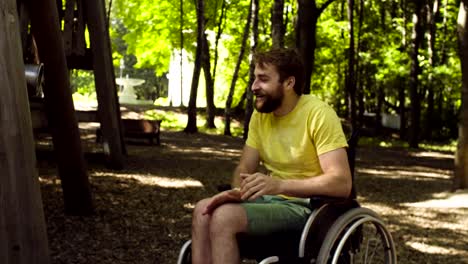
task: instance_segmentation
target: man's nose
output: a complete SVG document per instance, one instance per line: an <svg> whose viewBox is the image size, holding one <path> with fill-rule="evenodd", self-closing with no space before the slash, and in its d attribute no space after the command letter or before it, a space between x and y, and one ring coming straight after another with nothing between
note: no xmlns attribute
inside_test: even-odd
<svg viewBox="0 0 468 264"><path fill-rule="evenodd" d="M254 91L258 90L260 88L258 84L257 80L254 80L253 84L252 82L251 90Z"/></svg>

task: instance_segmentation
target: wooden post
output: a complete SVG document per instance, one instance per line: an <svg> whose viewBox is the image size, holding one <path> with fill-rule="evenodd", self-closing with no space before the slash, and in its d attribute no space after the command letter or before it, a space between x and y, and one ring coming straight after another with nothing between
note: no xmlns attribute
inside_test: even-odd
<svg viewBox="0 0 468 264"><path fill-rule="evenodd" d="M118 169L123 168L124 162L125 145L123 139L120 109L117 95L117 91L110 44L109 33L106 25L104 0L83 0L88 27L90 34L91 47L93 54L93 64L96 90L98 102L98 113L101 124L103 136L104 151L108 159L109 165L113 168Z"/></svg>
<svg viewBox="0 0 468 264"><path fill-rule="evenodd" d="M19 23L15 0L0 1L0 95L0 263L5 264L50 263L46 229L36 165L36 161L27 93L22 50L19 31Z"/></svg>
<svg viewBox="0 0 468 264"><path fill-rule="evenodd" d="M66 214L79 215L87 215L93 213L93 208L90 187L82 149L79 131L72 98L62 36L60 30L57 6L55 0L25 0L30 10L32 31L37 44L40 59L44 64L44 76L45 80L44 95L46 112L53 139L53 143L58 166L58 170L63 190L65 209Z"/></svg>

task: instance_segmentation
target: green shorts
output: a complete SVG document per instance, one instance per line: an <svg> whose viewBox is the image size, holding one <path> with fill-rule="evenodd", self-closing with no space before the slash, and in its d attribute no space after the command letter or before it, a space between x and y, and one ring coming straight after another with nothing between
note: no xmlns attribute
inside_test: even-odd
<svg viewBox="0 0 468 264"><path fill-rule="evenodd" d="M288 199L278 196L265 195L255 200L241 203L246 212L248 220L248 229L247 233L253 235L263 235L278 231L298 231L302 230L308 218L312 211L309 206L308 199Z"/></svg>

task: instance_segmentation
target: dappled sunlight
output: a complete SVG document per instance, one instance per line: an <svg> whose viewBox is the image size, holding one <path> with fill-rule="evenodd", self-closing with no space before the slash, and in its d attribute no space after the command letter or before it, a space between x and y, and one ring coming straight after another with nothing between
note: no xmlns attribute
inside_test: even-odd
<svg viewBox="0 0 468 264"><path fill-rule="evenodd" d="M194 152L198 152L206 154L215 155L222 157L226 157L226 156L239 158L240 154L241 154L241 150L237 149L219 148L207 147L202 147L196 148L198 147L190 148L186 147L182 148L178 145L172 144L167 144L166 146L171 149L172 152L187 153Z"/></svg>
<svg viewBox="0 0 468 264"><path fill-rule="evenodd" d="M119 178L123 179L127 179L136 180L143 184L148 185L153 185L165 188L200 188L204 186L200 181L188 178L186 179L179 179L157 176L149 174L128 174L122 173L100 172L94 172L91 176L110 176Z"/></svg>
<svg viewBox="0 0 468 264"><path fill-rule="evenodd" d="M384 215L392 212L393 210L394 209L390 206L389 206L382 204L373 203L365 202L366 203L361 203L361 206L364 207L368 208L376 212L380 215ZM363 197L359 196L358 197L358 201L363 200Z"/></svg>
<svg viewBox="0 0 468 264"><path fill-rule="evenodd" d="M56 185L60 184L60 179L53 177L54 178L39 177L39 181L40 183Z"/></svg>
<svg viewBox="0 0 468 264"><path fill-rule="evenodd" d="M239 150L225 149L217 149L209 147L202 147L201 149L200 147L200 152L205 153L215 154L217 155L226 156L239 157L240 153L240 151Z"/></svg>
<svg viewBox="0 0 468 264"><path fill-rule="evenodd" d="M451 154L438 152L433 152L425 151L423 152L410 152L409 155L413 157L426 157L442 159L453 159L455 155Z"/></svg>
<svg viewBox="0 0 468 264"><path fill-rule="evenodd" d="M185 203L183 206L184 208L189 209L194 209L195 208L195 204L191 203Z"/></svg>
<svg viewBox="0 0 468 264"><path fill-rule="evenodd" d="M402 167L393 167L394 171L386 169L387 170L372 169L362 168L358 168L355 170L359 173L374 175L383 176L387 178L400 178L403 176L411 176L420 180L424 180L425 177L427 180L434 179L449 179L452 177L448 171L443 173L442 171L436 172L420 171L422 170L414 171L402 170ZM404 167L407 168L409 167Z"/></svg>
<svg viewBox="0 0 468 264"><path fill-rule="evenodd" d="M81 122L79 123L78 124L79 128L83 130L96 130L96 129L100 128L100 123L96 122Z"/></svg>
<svg viewBox="0 0 468 264"><path fill-rule="evenodd" d="M410 207L433 208L468 208L468 190L463 192L451 193L444 192L444 193L435 194L433 199L428 200L414 203L406 203L405 205Z"/></svg>
<svg viewBox="0 0 468 264"><path fill-rule="evenodd" d="M403 212L405 212L403 217L399 220L400 224L404 224L411 225L415 224L420 227L426 229L445 229L450 230L455 228L457 229L464 230L468 232L468 227L466 221L459 221L455 218L452 219L452 221L447 221L447 218L442 220L440 216L445 212L442 210L437 211L436 209L432 210L428 210L427 208L409 208ZM461 211L459 215L464 215ZM466 215L468 212L465 212Z"/></svg>
<svg viewBox="0 0 468 264"><path fill-rule="evenodd" d="M431 245L427 243L423 242L411 241L407 241L405 244L410 247L423 253L432 254L454 255L456 255L464 254L464 251L451 248L442 247L434 245Z"/></svg>

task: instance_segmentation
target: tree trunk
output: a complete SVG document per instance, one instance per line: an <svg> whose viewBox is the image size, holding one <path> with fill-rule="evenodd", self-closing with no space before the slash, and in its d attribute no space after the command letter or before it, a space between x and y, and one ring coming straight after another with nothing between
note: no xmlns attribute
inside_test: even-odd
<svg viewBox="0 0 468 264"><path fill-rule="evenodd" d="M203 40L204 36L204 23L205 25L204 16L204 0L196 0L197 26L197 43L193 74L190 95L189 103L187 111L188 116L188 120L186 128L185 127L184 132L189 133L198 133L197 122L197 113L196 104L198 88L199 80L202 64L202 53L204 42Z"/></svg>
<svg viewBox="0 0 468 264"><path fill-rule="evenodd" d="M431 7L429 2L426 8L427 12L429 32L428 37L428 59L431 70L428 75L427 90L428 90L427 99L427 108L425 120L424 139L431 140L433 134L433 130L437 127L437 123L433 121L435 121L433 117L434 111L434 92L435 86L433 83L433 76L432 72L438 64L435 47L436 35L436 31L437 27L436 22L439 16L439 0L434 0L433 6Z"/></svg>
<svg viewBox="0 0 468 264"><path fill-rule="evenodd" d="M413 15L413 23L412 44L411 61L410 84L409 83L410 91L411 110L410 117L410 124L409 137L408 142L410 147L417 148L419 143L420 121L421 106L420 103L420 96L418 90L419 83L418 78L420 71L418 55L419 55L419 48L422 42L424 31L423 33L422 20L422 12L424 5L423 1L416 1L416 5L415 12Z"/></svg>
<svg viewBox="0 0 468 264"><path fill-rule="evenodd" d="M317 13L318 11L315 0L298 0L298 5L296 30L296 47L300 55L303 60L305 71L305 76L304 93L309 94L311 90L311 78L314 66L315 60L316 36L316 27L319 14Z"/></svg>
<svg viewBox="0 0 468 264"><path fill-rule="evenodd" d="M364 82L365 84L365 79L363 74L364 70L359 60L359 56L356 57L356 74L355 81L356 85L355 85L357 97L358 109L358 118L359 124L362 124L365 110L364 91L363 93L365 87ZM362 47L362 27L364 19L364 0L359 0L358 26L357 47L357 54L360 54Z"/></svg>
<svg viewBox="0 0 468 264"><path fill-rule="evenodd" d="M447 35L448 28L447 23L448 12L447 8L448 4L448 0L444 0L444 9L443 13L442 30L442 34L440 47L440 63L441 65L446 64L448 56L447 51L446 45L447 37L448 33Z"/></svg>
<svg viewBox="0 0 468 264"><path fill-rule="evenodd" d="M109 34L108 29L105 23L105 11L104 0L83 0L87 20L92 52L95 56L92 55L95 85L98 103L98 113L104 140L104 146L106 158L109 167L115 169L122 169L124 165L124 154L126 153L122 130L120 106L118 101L117 88L115 82L115 78Z"/></svg>
<svg viewBox="0 0 468 264"><path fill-rule="evenodd" d="M407 139L407 126L406 105L405 100L406 102L406 91L408 82L404 78L400 77L398 79L398 94L399 108L400 122L399 139ZM406 32L407 24L407 17L406 13L407 7L406 1L400 1L400 7L403 13L403 20L402 35L401 50L407 50Z"/></svg>
<svg viewBox="0 0 468 264"><path fill-rule="evenodd" d="M225 110L224 117L225 115L225 120L224 135L231 136L230 126L231 120L231 108L235 87L238 78L238 74L240 69L241 63L242 63L246 47L247 40L249 35L252 16L252 10L253 0L251 0L248 13L247 20L244 30L241 46L237 62L235 67L231 84L226 102Z"/></svg>
<svg viewBox="0 0 468 264"><path fill-rule="evenodd" d="M468 12L468 0L461 0L458 18L458 26L459 52L461 62L462 80L462 104L460 113L459 132L458 144L455 161L454 183L453 186L454 189L468 189Z"/></svg>
<svg viewBox="0 0 468 264"><path fill-rule="evenodd" d="M305 78L304 93L309 95L311 87L311 78L313 71L315 59L316 37L317 22L320 15L334 0L327 0L319 9L317 6L315 0L298 0L298 11L296 27L296 47L303 60L305 71Z"/></svg>
<svg viewBox="0 0 468 264"><path fill-rule="evenodd" d="M405 79L399 76L398 81L398 96L399 106L400 124L400 128L399 135L400 139L406 139L407 130L406 127L406 111L405 106L406 96L405 94L407 83Z"/></svg>
<svg viewBox="0 0 468 264"><path fill-rule="evenodd" d="M0 263L7 264L50 263L49 251L46 226L36 165L36 160L30 112L24 70L22 48L19 31L20 27L15 0L0 1L0 64L2 68L0 75L0 172Z"/></svg>
<svg viewBox="0 0 468 264"><path fill-rule="evenodd" d="M403 13L403 26L401 31L402 33L402 38L401 36L402 42L402 47L405 48L407 47L407 31L406 27L408 19L407 18L407 2L406 0L402 0L400 3L400 8L402 9Z"/></svg>
<svg viewBox="0 0 468 264"><path fill-rule="evenodd" d="M346 80L346 88L348 92L349 100L349 115L351 123L353 130L356 129L356 92L355 69L355 54L354 31L354 0L347 0L348 4L348 10L349 32L349 38L348 61L348 72Z"/></svg>
<svg viewBox="0 0 468 264"><path fill-rule="evenodd" d="M207 34L203 34L203 38L202 39L203 43L202 56L201 54L202 62L201 62L203 69L205 78L206 90L206 113L207 115L205 127L208 128L216 128L215 123L216 108L214 102L214 81L211 74L210 58L209 45L206 35Z"/></svg>
<svg viewBox="0 0 468 264"><path fill-rule="evenodd" d="M272 7L271 24L272 46L275 48L280 48L284 47L284 40L285 30L283 18L284 2L284 0L275 0Z"/></svg>
<svg viewBox="0 0 468 264"><path fill-rule="evenodd" d="M382 117L382 112L385 99L385 94L383 86L382 85L384 84L379 84L377 90L377 100L376 119L375 118L376 125L375 123L376 133L377 135L380 134L380 133L382 129L382 121L381 123Z"/></svg>
<svg viewBox="0 0 468 264"><path fill-rule="evenodd" d="M215 46L214 51L215 49L214 59L214 63L212 75L213 82L215 84L218 59L218 51L219 41L221 37L223 30L223 24L225 20L226 16L226 9L227 11L226 4L226 0L222 0L221 13L217 26L217 33L215 41Z"/></svg>
<svg viewBox="0 0 468 264"><path fill-rule="evenodd" d="M58 10L55 2L51 0L36 1L27 1L31 16L31 28L37 44L39 55L44 64L44 76L45 80L44 95L45 105L55 153L64 196L65 212L74 215L90 215L93 211L91 191L81 145L79 130L74 108L69 79L63 43L59 25Z"/></svg>
<svg viewBox="0 0 468 264"><path fill-rule="evenodd" d="M253 112L253 94L251 88L255 78L254 73L255 65L253 60L250 61L249 76L249 82L246 88L246 106L244 122L244 130L243 139L247 139L249 128L250 119ZM253 0L251 8L252 10L252 14L251 18L252 22L252 32L250 46L250 54L252 55L255 53L258 42L259 28L258 30L259 18L258 16L259 12L259 0Z"/></svg>
<svg viewBox="0 0 468 264"><path fill-rule="evenodd" d="M183 1L185 0L180 0L180 48L180 105L184 107L183 96L183 71L184 67L183 66L183 60L184 40L183 30L184 26L184 14Z"/></svg>

